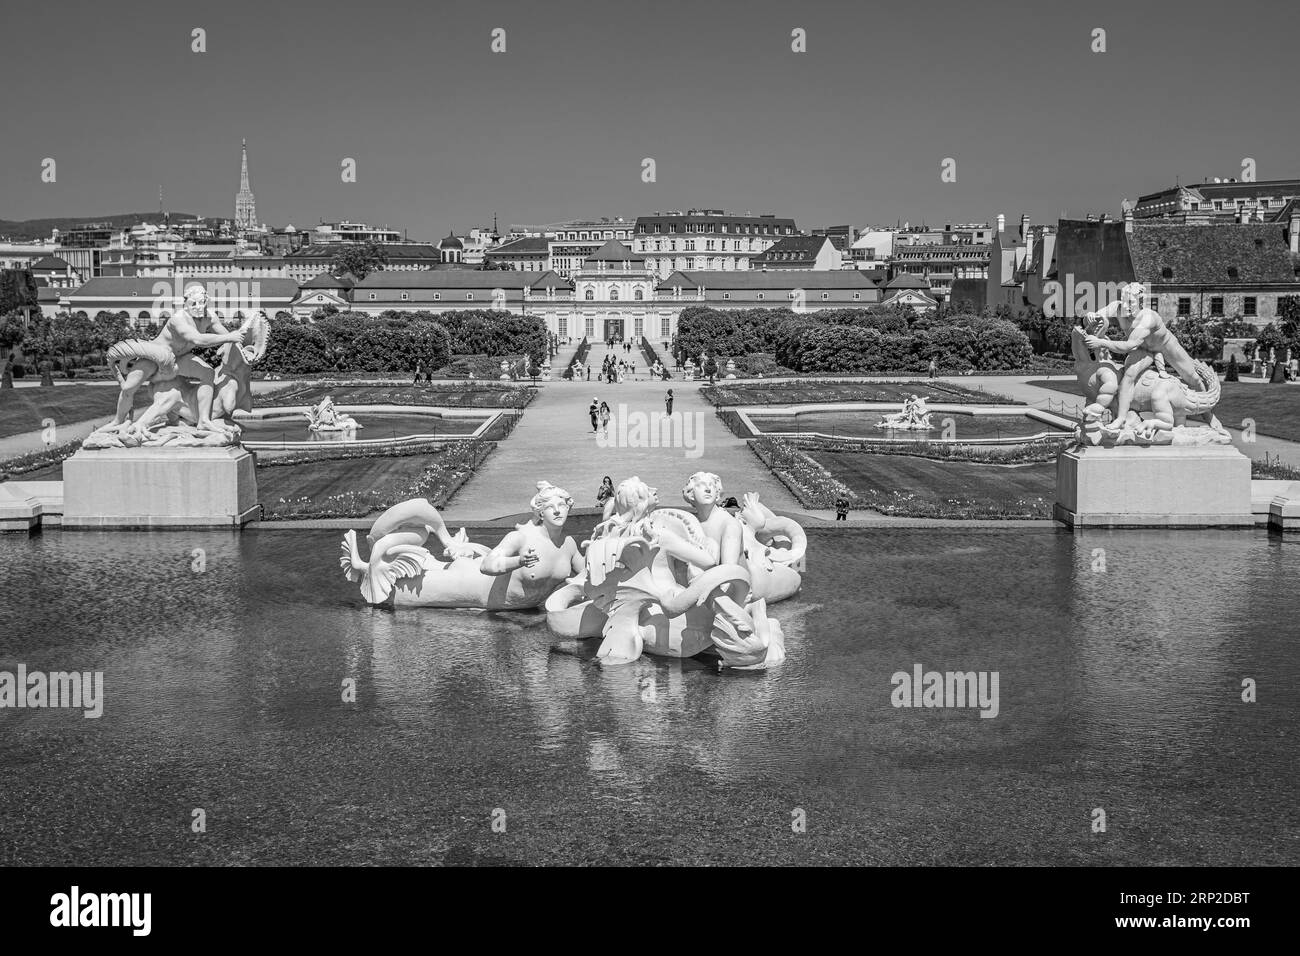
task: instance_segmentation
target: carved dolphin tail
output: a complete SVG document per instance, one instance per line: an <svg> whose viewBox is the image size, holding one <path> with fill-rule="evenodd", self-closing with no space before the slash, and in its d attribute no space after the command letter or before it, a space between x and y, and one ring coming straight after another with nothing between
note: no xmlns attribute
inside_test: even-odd
<svg viewBox="0 0 1300 956"><path fill-rule="evenodd" d="M1197 375L1201 380L1204 386L1204 391L1194 391L1184 383L1184 388L1186 396L1186 415L1202 415L1208 413L1218 404L1221 393L1221 384L1217 375L1205 362L1195 361L1194 366Z"/></svg>
<svg viewBox="0 0 1300 956"><path fill-rule="evenodd" d="M341 547L342 553L340 563L348 580L360 583L360 591L369 604L382 604L387 600L398 580L408 577L419 578L424 572L424 559L430 554L423 546L424 532L405 531L386 535L374 544L369 561L363 560L357 548L355 531L350 530L345 534Z"/></svg>

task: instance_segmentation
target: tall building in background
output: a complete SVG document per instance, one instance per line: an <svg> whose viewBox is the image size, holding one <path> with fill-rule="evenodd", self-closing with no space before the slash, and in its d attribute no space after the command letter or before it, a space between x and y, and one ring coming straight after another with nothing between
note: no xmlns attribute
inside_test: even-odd
<svg viewBox="0 0 1300 956"><path fill-rule="evenodd" d="M246 140L242 144L242 153L240 187L235 199L235 227L237 232L255 231L258 225L256 216L255 197L250 187L248 170Z"/></svg>

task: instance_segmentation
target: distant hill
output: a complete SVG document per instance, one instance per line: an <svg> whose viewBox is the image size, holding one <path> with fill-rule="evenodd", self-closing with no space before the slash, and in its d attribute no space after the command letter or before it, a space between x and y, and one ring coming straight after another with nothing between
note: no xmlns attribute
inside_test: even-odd
<svg viewBox="0 0 1300 956"><path fill-rule="evenodd" d="M130 213L106 216L48 218L20 221L0 219L0 237L16 240L48 239L56 227L62 232L88 222L107 222L118 228L126 228L143 223L161 223L164 218L162 214L155 212ZM172 212L169 217L174 221L201 219L193 214Z"/></svg>

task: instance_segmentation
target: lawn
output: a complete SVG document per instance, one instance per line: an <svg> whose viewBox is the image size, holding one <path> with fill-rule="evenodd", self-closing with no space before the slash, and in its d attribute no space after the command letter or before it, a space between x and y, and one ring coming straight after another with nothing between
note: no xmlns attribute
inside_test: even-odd
<svg viewBox="0 0 1300 956"><path fill-rule="evenodd" d="M1214 413L1226 427L1240 429L1244 419L1254 419L1256 433L1286 440L1300 442L1300 386L1230 382L1223 382L1220 402ZM1082 391L1075 380L1037 380L1027 383L1081 397Z"/></svg>
<svg viewBox="0 0 1300 956"><path fill-rule="evenodd" d="M995 395L939 381L867 382L828 382L811 380L796 383L746 384L721 384L702 388L699 394L716 406L731 406L850 402L884 402L899 403L914 394L931 397L934 402L965 402L977 404L1020 403Z"/></svg>
<svg viewBox="0 0 1300 956"><path fill-rule="evenodd" d="M867 453L808 450L808 454L864 501L886 513L917 516L992 517L1014 514L1029 517L1049 517L1055 496L1055 461L1015 465L990 464L949 460L943 461L900 455L875 455Z"/></svg>
<svg viewBox="0 0 1300 956"><path fill-rule="evenodd" d="M305 498L317 500L360 490L373 491L382 495L409 484L416 479L427 466L430 456L411 456L407 457L361 457L349 459L314 461L293 465L257 468L258 497L271 517L281 499L290 500Z"/></svg>
<svg viewBox="0 0 1300 956"><path fill-rule="evenodd" d="M0 389L0 438L43 429L43 419L52 418L57 426L66 426L90 419L101 418L107 421L113 416L119 391L116 387L83 385L60 385L32 388ZM141 393L136 394L136 408L147 406Z"/></svg>
<svg viewBox="0 0 1300 956"><path fill-rule="evenodd" d="M257 405L300 405L315 404L329 394L337 405L386 404L484 408L523 407L531 401L534 392L524 387L501 387L489 385L465 386L430 384L336 385L332 384L302 383L259 396Z"/></svg>

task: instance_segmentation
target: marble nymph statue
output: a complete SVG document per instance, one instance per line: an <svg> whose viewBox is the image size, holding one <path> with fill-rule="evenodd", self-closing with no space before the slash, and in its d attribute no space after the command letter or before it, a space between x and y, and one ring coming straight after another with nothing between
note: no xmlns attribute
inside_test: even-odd
<svg viewBox="0 0 1300 956"><path fill-rule="evenodd" d="M435 506L423 498L393 506L375 521L367 538L369 557L363 555L354 530L343 536L341 566L367 603L394 607L469 608L492 610L544 609L551 633L566 640L601 639L595 656L602 665L626 664L645 654L669 657L713 656L723 668L760 669L780 664L785 658L785 638L779 621L768 613L769 606L798 594L807 542L803 529L791 519L777 516L753 494L744 495L744 507L734 514L722 507L723 485L717 474L699 472L688 477L681 495L689 508L659 508L658 491L634 476L620 483L590 538L579 544L563 530L574 500L567 492L542 480L530 503L533 518L517 526L493 548L470 542L464 530L453 536Z"/></svg>

